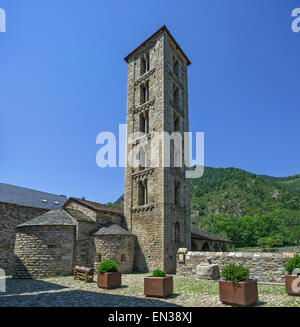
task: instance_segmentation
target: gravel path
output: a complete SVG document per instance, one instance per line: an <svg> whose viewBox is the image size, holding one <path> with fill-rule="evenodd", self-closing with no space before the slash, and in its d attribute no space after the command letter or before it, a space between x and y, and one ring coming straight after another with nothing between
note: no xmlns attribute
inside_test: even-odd
<svg viewBox="0 0 300 327"><path fill-rule="evenodd" d="M227 306L219 302L218 281L201 281L193 278L189 278L174 276L174 294L166 299L162 299L146 298L143 294L143 278L148 274L124 274L122 277L122 287L118 289L110 290L99 289L95 281L91 283L86 283L82 281L74 281L73 277L58 277L35 280L23 280L13 279L8 277L6 281L6 293L0 293L0 307L11 306L31 307L34 306L59 307L64 306L68 307L85 306L89 307L122 306L130 307L143 306L182 306L205 307ZM256 306L267 307L300 307L300 297L294 297L288 296L285 292L284 286L272 285L259 285L259 301Z"/></svg>

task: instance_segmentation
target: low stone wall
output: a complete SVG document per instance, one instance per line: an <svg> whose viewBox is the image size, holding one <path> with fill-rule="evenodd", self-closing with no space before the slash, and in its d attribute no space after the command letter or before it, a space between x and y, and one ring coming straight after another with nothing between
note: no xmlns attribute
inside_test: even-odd
<svg viewBox="0 0 300 327"><path fill-rule="evenodd" d="M259 249L251 250L251 249L243 251L241 248L240 252L255 252L262 253L260 252L271 253L299 253L300 255L300 246L295 246L293 247L282 248L274 249Z"/></svg>
<svg viewBox="0 0 300 327"><path fill-rule="evenodd" d="M240 252L196 252L188 251L185 249L179 249L178 254L179 259L183 259L181 263L177 258L177 268L176 273L177 275L197 277L197 265L210 262L212 264L218 264L221 273L221 271L225 265L232 264L242 264L250 269L250 278L256 279L260 282L264 282L283 283L285 270L284 267L284 263L290 259L295 254L291 253L262 253Z"/></svg>

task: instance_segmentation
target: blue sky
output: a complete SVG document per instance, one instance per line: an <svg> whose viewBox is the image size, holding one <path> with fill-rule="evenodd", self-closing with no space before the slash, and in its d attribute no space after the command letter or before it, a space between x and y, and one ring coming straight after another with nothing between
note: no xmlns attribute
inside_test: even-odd
<svg viewBox="0 0 300 327"><path fill-rule="evenodd" d="M205 131L205 164L214 167L235 167L261 174L284 176L300 173L300 153L299 149L300 129L300 82L300 34L291 31L291 11L300 5L299 1L247 0L205 0L185 1L153 0L149 1L59 0L0 0L0 8L6 9L7 21L7 32L0 35L0 181L7 183L70 196L84 196L88 199L101 202L114 201L123 193L124 168L98 168L95 161L97 150L96 137L99 132L106 131L117 133L119 123L125 123L127 64L123 61L124 57L165 23L193 63L189 68L189 99L190 131Z"/></svg>

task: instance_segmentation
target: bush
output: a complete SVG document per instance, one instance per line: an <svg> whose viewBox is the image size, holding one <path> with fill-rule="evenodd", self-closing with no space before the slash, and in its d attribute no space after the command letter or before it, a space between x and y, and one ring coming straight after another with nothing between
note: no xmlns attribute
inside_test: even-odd
<svg viewBox="0 0 300 327"><path fill-rule="evenodd" d="M250 272L249 269L241 265L239 265L229 264L223 268L221 275L227 281L235 282L239 282L248 281Z"/></svg>
<svg viewBox="0 0 300 327"><path fill-rule="evenodd" d="M110 272L118 272L119 270L118 264L114 261L112 260L106 260L99 264L97 271L101 273Z"/></svg>
<svg viewBox="0 0 300 327"><path fill-rule="evenodd" d="M284 266L286 270L289 274L292 274L293 270L298 269L296 268L300 269L300 256L297 254L295 254L294 257L287 262L286 262Z"/></svg>
<svg viewBox="0 0 300 327"><path fill-rule="evenodd" d="M156 269L158 270L154 270L153 273L153 277L165 277L166 275L166 273L164 271L160 270Z"/></svg>

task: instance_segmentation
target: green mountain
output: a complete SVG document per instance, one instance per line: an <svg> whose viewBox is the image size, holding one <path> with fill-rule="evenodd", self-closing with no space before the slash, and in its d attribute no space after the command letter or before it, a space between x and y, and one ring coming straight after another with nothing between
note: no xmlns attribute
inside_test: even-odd
<svg viewBox="0 0 300 327"><path fill-rule="evenodd" d="M274 182L279 185L285 186L285 187L291 191L296 192L300 194L300 174L296 174L298 175L295 175L287 177L273 177L264 175L260 175L263 179Z"/></svg>
<svg viewBox="0 0 300 327"><path fill-rule="evenodd" d="M232 240L236 247L247 247L251 246L270 247L300 243L300 174L288 177L274 177L254 174L241 169L231 168L217 168L205 167L203 177L196 179L191 179L191 194L192 224L203 229ZM123 206L123 195L112 205Z"/></svg>
<svg viewBox="0 0 300 327"><path fill-rule="evenodd" d="M283 178L279 178L267 176L260 176L240 169L232 168L217 168L205 167L204 173L202 177L198 179L191 179L191 204L192 210L199 210L199 218L213 214L224 213L233 218L248 215L254 216L264 214L277 209L281 209L300 210L300 175ZM198 222L194 221L195 225Z"/></svg>

